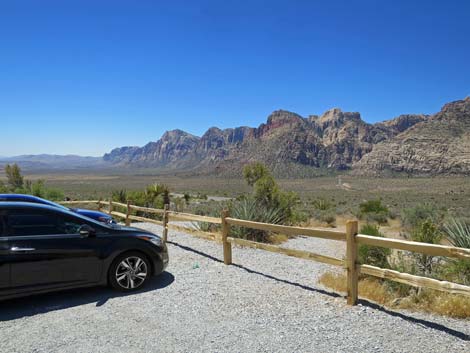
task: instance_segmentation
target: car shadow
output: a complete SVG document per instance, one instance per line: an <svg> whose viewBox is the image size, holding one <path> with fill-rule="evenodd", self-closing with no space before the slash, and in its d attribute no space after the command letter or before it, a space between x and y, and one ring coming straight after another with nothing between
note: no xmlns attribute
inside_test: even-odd
<svg viewBox="0 0 470 353"><path fill-rule="evenodd" d="M409 315L407 313L395 311L384 307L368 300L360 299L359 304L385 313L391 316L397 317L408 322L438 331L442 332L464 341L470 341L470 335L453 329L444 325L424 319L420 319ZM318 288L316 288L299 283L276 277L272 275L248 268L242 265L232 263L232 265L249 273L254 274L273 280L309 291L319 293L334 298L343 297L346 301L346 297L337 293ZM183 245L173 242L168 242L184 250L192 252L210 259L223 264L223 261L213 256Z"/></svg>
<svg viewBox="0 0 470 353"><path fill-rule="evenodd" d="M86 304L95 303L97 307L105 305L108 300L114 298L130 296L161 289L171 285L175 279L171 273L167 272L163 272L162 274L156 277L152 277L142 289L129 293L118 292L107 287L93 287L67 290L15 299L0 301L0 321L7 321L63 309L69 308Z"/></svg>

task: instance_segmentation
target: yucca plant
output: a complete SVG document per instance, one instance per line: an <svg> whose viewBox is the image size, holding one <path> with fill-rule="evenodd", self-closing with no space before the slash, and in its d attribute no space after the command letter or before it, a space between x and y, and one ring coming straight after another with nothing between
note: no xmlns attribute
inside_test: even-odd
<svg viewBox="0 0 470 353"><path fill-rule="evenodd" d="M312 202L313 207L318 210L324 211L328 210L334 206L327 200L325 199L317 199Z"/></svg>
<svg viewBox="0 0 470 353"><path fill-rule="evenodd" d="M114 190L112 193L112 200L118 202L123 203L127 202L127 191L123 189L119 189L121 190Z"/></svg>
<svg viewBox="0 0 470 353"><path fill-rule="evenodd" d="M459 247L466 248L470 248L470 224L456 218L452 218L444 224L444 230L446 234L448 239L454 246Z"/></svg>
<svg viewBox="0 0 470 353"><path fill-rule="evenodd" d="M275 207L267 208L262 206L255 200L250 198L246 198L234 204L231 210L231 216L235 218L266 223L277 224L281 224L285 219L282 208L273 208ZM251 229L243 227L233 227L231 234L236 237L263 242L267 241L268 232L260 230Z"/></svg>
<svg viewBox="0 0 470 353"><path fill-rule="evenodd" d="M466 248L470 248L470 224L462 220L452 218L444 224L443 229L450 243L457 247ZM452 259L448 263L444 270L445 274L452 280L465 284L470 284L470 260Z"/></svg>

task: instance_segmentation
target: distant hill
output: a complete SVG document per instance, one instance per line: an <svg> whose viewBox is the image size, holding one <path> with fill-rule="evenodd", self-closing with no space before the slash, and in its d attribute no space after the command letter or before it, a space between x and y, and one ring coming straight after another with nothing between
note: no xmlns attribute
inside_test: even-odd
<svg viewBox="0 0 470 353"><path fill-rule="evenodd" d="M23 169L28 170L45 169L43 170L56 169L81 169L102 167L106 165L106 164L101 157L85 157L74 155L60 155L41 154L37 155L23 155L11 157L0 157L0 166L9 163L18 163Z"/></svg>

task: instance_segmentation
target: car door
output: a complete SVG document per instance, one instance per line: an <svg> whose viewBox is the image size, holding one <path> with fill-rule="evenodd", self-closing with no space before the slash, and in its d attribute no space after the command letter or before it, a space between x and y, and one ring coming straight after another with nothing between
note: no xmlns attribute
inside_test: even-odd
<svg viewBox="0 0 470 353"><path fill-rule="evenodd" d="M3 232L5 227L4 224L4 219L2 214L0 212L0 294L4 290L10 286L10 266L8 262L8 256L9 252L8 241L4 236Z"/></svg>
<svg viewBox="0 0 470 353"><path fill-rule="evenodd" d="M94 237L84 237L79 234L79 228L87 221L61 212L32 208L17 208L8 210L6 218L6 233L8 240L10 263L10 286L13 291L27 291L39 289L46 287L71 287L98 282L101 277L102 263L100 256L100 248L98 239Z"/></svg>

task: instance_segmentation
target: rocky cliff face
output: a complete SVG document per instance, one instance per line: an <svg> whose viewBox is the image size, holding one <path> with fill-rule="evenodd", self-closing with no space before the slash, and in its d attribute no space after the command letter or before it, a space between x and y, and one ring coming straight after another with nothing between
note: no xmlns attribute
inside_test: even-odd
<svg viewBox="0 0 470 353"><path fill-rule="evenodd" d="M216 127L211 128L200 138L179 130L170 131L164 134L160 140L152 142L141 148L135 147L123 147L114 150L104 156L104 160L124 166L156 167L174 170L187 170L204 173L239 171L242 165L251 161L262 161L275 170L282 170L297 166L335 170L347 170L354 166L355 171L359 173L378 173L387 170L416 173L468 173L469 116L469 98L467 100L450 103L443 108L441 112L431 117L424 115L403 115L391 120L375 124L369 124L363 121L358 112L343 112L337 108L332 109L319 116L314 115L304 118L297 114L282 110L276 111L269 115L265 124L261 124L258 128L244 127L222 130Z"/></svg>
<svg viewBox="0 0 470 353"><path fill-rule="evenodd" d="M470 96L465 99L453 102L445 105L440 112L426 119L419 120L413 125L390 139L376 145L372 151L359 161L353 165L355 172L362 174L380 174L386 172L404 172L410 174L424 174L428 175L439 174L459 174L470 175ZM399 129L402 124L398 122L395 126Z"/></svg>

